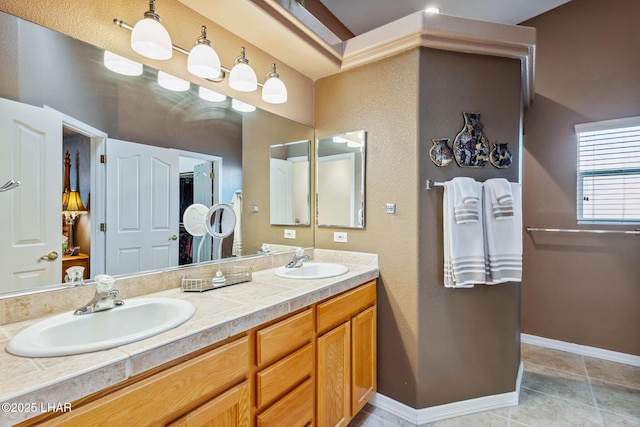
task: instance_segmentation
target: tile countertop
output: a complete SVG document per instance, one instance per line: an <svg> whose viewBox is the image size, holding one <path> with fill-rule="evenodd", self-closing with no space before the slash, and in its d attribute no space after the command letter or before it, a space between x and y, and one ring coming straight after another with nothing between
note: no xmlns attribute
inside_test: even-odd
<svg viewBox="0 0 640 427"><path fill-rule="evenodd" d="M205 292L183 292L178 288L152 293L144 296L178 298L188 300L196 306L196 312L190 320L176 328L146 339L111 349L78 355L43 358L29 358L14 356L3 350L8 340L18 332L42 319L34 319L0 326L0 367L0 400L2 407L0 414L0 425L11 425L35 416L53 405L64 405L184 355L248 330L259 325L340 293L378 277L378 255L315 249L312 260L339 262L348 266L349 270L346 274L332 278L311 280L286 279L275 275L274 269L253 271L252 281Z"/></svg>

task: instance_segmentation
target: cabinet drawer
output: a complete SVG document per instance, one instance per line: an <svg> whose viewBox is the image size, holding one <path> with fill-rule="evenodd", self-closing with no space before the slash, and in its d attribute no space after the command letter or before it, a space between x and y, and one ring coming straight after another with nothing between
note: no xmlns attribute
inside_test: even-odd
<svg viewBox="0 0 640 427"><path fill-rule="evenodd" d="M312 308L283 320L275 324L261 330L256 333L257 341L256 362L258 366L270 363L282 357L311 342L313 335L313 315Z"/></svg>
<svg viewBox="0 0 640 427"><path fill-rule="evenodd" d="M279 396L284 394L305 379L312 375L313 363L313 346L309 344L303 348L261 371L256 376L257 390L256 403L258 408L268 405Z"/></svg>
<svg viewBox="0 0 640 427"><path fill-rule="evenodd" d="M301 427L313 422L314 410L314 390L312 378L310 378L261 414L257 415L256 420L256 427L263 427L282 426L291 427Z"/></svg>
<svg viewBox="0 0 640 427"><path fill-rule="evenodd" d="M376 302L376 281L372 280L364 285L335 297L323 303L318 304L317 309L317 314L318 334L323 333L335 326L339 325L361 311L372 305Z"/></svg>
<svg viewBox="0 0 640 427"><path fill-rule="evenodd" d="M72 426L83 425L146 425L169 421L191 409L195 402L207 397L216 395L247 376L249 369L249 339L245 337L161 372L76 409L59 417L54 418L44 424L57 426L66 425Z"/></svg>

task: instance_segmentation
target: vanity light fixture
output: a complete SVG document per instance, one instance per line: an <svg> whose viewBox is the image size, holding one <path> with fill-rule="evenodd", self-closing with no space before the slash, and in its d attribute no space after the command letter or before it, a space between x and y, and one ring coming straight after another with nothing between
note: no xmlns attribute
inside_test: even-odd
<svg viewBox="0 0 640 427"><path fill-rule="evenodd" d="M158 75L158 84L162 87L169 90L176 91L187 91L190 87L190 82L184 80L159 70Z"/></svg>
<svg viewBox="0 0 640 427"><path fill-rule="evenodd" d="M130 76L137 76L142 74L143 70L143 66L142 64L116 54L109 51L105 51L104 54L103 61L106 68L119 74Z"/></svg>
<svg viewBox="0 0 640 427"><path fill-rule="evenodd" d="M144 17L133 27L131 37L131 46L133 50L142 55L151 59L162 60L171 59L173 48L170 36L165 28L160 22L160 18L155 9L155 0L149 0L149 10L144 13Z"/></svg>
<svg viewBox="0 0 640 427"><path fill-rule="evenodd" d="M214 102L221 102L226 100L226 95L217 92L207 88L200 86L199 89L198 94L199 92L199 97L207 101Z"/></svg>
<svg viewBox="0 0 640 427"><path fill-rule="evenodd" d="M172 44L168 34L159 22L159 18L155 11L155 0L150 0L150 10L145 13L145 18L134 27L119 19L113 19L113 23L122 28L132 31L132 48L140 54L153 59L170 59L171 49L187 56L187 68L191 73L208 81L220 84L229 74L229 88L243 92L250 92L256 90L259 86L263 88L262 100L269 103L278 104L286 102L288 98L287 88L280 78L276 70L276 65L272 63L272 69L267 73L264 84L258 82L255 71L249 66L246 54L245 47L241 47L241 54L235 60L232 70L222 66L219 58L206 35L206 26L201 26L201 34L191 52L181 47ZM158 45L147 40L140 41L136 31L139 24L143 24L141 34L147 34L155 31L148 31L145 26L158 24L167 37L163 45L163 50L169 44L169 56L152 55L149 51L156 52L161 50Z"/></svg>
<svg viewBox="0 0 640 427"><path fill-rule="evenodd" d="M257 89L257 76L253 69L249 66L249 62L246 56L244 46L241 49L241 55L235 59L233 68L231 70L229 77L229 86L233 89L244 92L250 92Z"/></svg>
<svg viewBox="0 0 640 427"><path fill-rule="evenodd" d="M206 79L216 79L222 74L221 65L219 57L215 50L211 47L211 42L207 39L206 30L206 26L201 26L201 36L196 39L195 45L189 53L188 55L187 68L193 75Z"/></svg>
<svg viewBox="0 0 640 427"><path fill-rule="evenodd" d="M274 104L279 104L287 102L287 91L286 87L280 78L276 70L276 63L272 64L272 69L266 76L262 91L262 99L266 102Z"/></svg>
<svg viewBox="0 0 640 427"><path fill-rule="evenodd" d="M241 112L251 112L255 111L256 107L252 105L243 102L236 99L232 99L231 105L234 110Z"/></svg>

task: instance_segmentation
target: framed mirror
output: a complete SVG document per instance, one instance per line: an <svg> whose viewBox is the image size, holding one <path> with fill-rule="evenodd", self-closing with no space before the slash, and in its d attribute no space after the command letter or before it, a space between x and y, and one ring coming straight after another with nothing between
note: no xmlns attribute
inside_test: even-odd
<svg viewBox="0 0 640 427"><path fill-rule="evenodd" d="M316 210L317 226L322 227L365 228L365 182L366 160L366 132L362 130L323 137L317 139L316 171Z"/></svg>
<svg viewBox="0 0 640 427"><path fill-rule="evenodd" d="M30 119L48 109L47 117L64 116L61 123L50 133L55 140L44 156L23 161L31 167L23 171L0 161L3 183L14 173L25 184L9 192L4 192L0 205L8 208L19 192L21 200L34 200L38 193L51 199L52 209L29 209L22 213L14 209L4 209L0 229L0 247L25 259L33 256L22 256L8 236L18 229L28 233L21 237L20 249L35 249L37 268L43 271L57 268L53 273L22 274L23 282L15 286L10 260L0 262L0 297L46 289L57 289L63 281L64 274L62 197L63 193L62 171L65 151L70 152L70 190L78 190L87 213L76 218L73 238L84 255L89 279L98 274L126 274L170 268L199 261L192 256L194 244L182 223L184 211L190 204L232 203L245 195L253 202L253 193L248 191L254 180L268 183L268 156L263 153L264 135L253 130L266 129L279 136L270 142L312 139L314 129L260 109L250 113L240 113L231 109L231 99L215 103L199 96L199 85L192 82L186 92L169 91L158 84L158 71L145 65L140 76L119 75L105 67L102 49L0 11L0 26L8 37L0 37L0 56L11 59L0 64L0 101L6 101L3 115L11 113L14 106L30 108L24 115ZM123 213L111 214L106 210L115 206L131 213L137 207L149 207L154 227L166 229L167 235L157 240L167 247L161 251L168 263L160 265L139 263L134 252L120 257L129 263L126 269L110 272L107 234L122 227L112 219ZM251 205L246 203L238 220L244 230L241 255L253 256L264 242L284 243L280 229L277 236L266 238L257 232L271 228L259 215L251 215ZM149 154L148 172L116 167L121 161L111 153L116 140L127 143L123 147L140 149L135 158ZM132 184L137 176L148 175L166 176L166 190L156 185L154 195L172 194L168 197L149 197L147 201L133 198ZM115 189L124 200L118 205L101 191L103 187ZM26 178L35 167L45 188L36 188ZM233 249L232 239L224 239L223 257L239 256ZM295 244L301 246L313 246L313 233L304 233ZM0 137L0 148L7 154L6 144L14 144L10 137ZM39 258L55 251L61 256L48 262ZM157 207L165 202L178 202L160 214ZM45 245L33 234L37 231L50 237ZM46 56L33 49L33 45L47 45ZM123 174L111 184L111 168ZM213 260L203 248L200 260ZM132 220L122 228L131 229L138 224ZM53 161L53 166L39 165L38 161ZM258 151L262 154L257 159L246 154ZM135 238L136 242L151 242L150 238ZM19 219L26 223L18 227L13 221ZM153 261L160 259L156 250ZM260 194L268 194L267 190L260 189Z"/></svg>
<svg viewBox="0 0 640 427"><path fill-rule="evenodd" d="M270 225L310 226L310 140L271 145L270 148Z"/></svg>

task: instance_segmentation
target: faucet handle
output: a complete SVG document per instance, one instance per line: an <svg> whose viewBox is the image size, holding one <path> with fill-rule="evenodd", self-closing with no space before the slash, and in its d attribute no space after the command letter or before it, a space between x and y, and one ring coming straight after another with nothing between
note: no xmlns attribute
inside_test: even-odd
<svg viewBox="0 0 640 427"><path fill-rule="evenodd" d="M111 276L102 274L95 277L97 289L95 290L98 292L104 293L112 291L113 284L116 280ZM116 293L117 296L117 290Z"/></svg>
<svg viewBox="0 0 640 427"><path fill-rule="evenodd" d="M300 247L297 247L295 250L295 255L296 257L300 257L304 255L304 249Z"/></svg>

